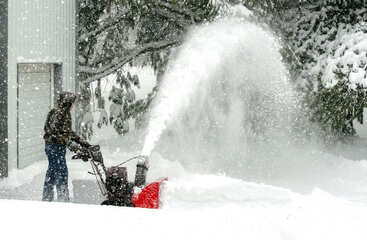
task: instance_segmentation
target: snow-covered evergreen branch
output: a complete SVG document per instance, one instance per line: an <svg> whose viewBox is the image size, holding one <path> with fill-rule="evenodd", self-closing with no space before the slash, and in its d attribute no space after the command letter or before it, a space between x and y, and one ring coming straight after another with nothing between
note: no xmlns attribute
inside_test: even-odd
<svg viewBox="0 0 367 240"><path fill-rule="evenodd" d="M90 67L86 66L80 66L79 69L80 72L83 73L91 74L92 76L86 79L83 83L90 83L97 80L107 76L115 72L129 62L135 58L149 51L154 51L170 47L176 45L181 41L176 39L174 40L164 40L155 42L151 42L137 47L131 50L130 53L121 58L114 62L106 65L99 68Z"/></svg>

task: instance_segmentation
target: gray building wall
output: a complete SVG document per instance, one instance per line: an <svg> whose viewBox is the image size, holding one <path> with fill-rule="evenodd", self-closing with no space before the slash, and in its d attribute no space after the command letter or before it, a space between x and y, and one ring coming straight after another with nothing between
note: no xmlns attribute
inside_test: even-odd
<svg viewBox="0 0 367 240"><path fill-rule="evenodd" d="M17 121L18 117L17 112L17 66L21 63L31 63L54 64L61 67L61 73L62 79L61 84L62 90L75 91L75 37L76 1L72 0L57 1L55 0L8 0L8 57L8 122L8 167L10 170L17 167L17 146L18 138Z"/></svg>
<svg viewBox="0 0 367 240"><path fill-rule="evenodd" d="M8 104L8 55L8 18L8 0L0 0L0 25L1 23L0 32L0 178L8 176L8 121Z"/></svg>

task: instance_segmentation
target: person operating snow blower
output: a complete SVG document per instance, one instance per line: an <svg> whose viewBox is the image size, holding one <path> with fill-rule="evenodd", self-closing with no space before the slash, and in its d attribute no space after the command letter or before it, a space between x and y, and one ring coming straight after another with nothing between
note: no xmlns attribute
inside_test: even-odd
<svg viewBox="0 0 367 240"><path fill-rule="evenodd" d="M42 200L45 201L53 201L54 196L53 191L55 185L56 185L57 195L57 201L69 201L68 178L68 170L65 157L66 153L66 148L74 152L82 151L90 147L91 145L76 134L72 129L71 109L72 109L76 99L76 95L69 92L62 92L59 96L56 107L49 112L44 126L44 130L45 150L49 163L45 178Z"/></svg>

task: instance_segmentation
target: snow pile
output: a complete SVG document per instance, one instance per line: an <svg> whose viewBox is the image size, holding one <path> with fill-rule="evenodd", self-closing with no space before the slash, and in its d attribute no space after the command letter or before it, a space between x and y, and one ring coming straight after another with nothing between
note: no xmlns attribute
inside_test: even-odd
<svg viewBox="0 0 367 240"><path fill-rule="evenodd" d="M164 183L163 190L161 194L161 198L163 209L191 209L214 208L222 208L229 205L233 206L237 205L240 209L242 205L252 206L260 206L267 207L281 206L284 204L289 203L293 193L286 189L262 184L258 184L228 177L221 175L210 175L188 174L185 176L171 179Z"/></svg>

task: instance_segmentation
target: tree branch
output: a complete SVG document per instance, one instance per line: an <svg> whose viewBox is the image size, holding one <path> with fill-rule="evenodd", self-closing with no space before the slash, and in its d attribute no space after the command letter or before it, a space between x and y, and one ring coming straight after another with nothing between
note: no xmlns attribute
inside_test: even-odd
<svg viewBox="0 0 367 240"><path fill-rule="evenodd" d="M99 27L92 31L85 33L81 34L78 39L78 42L81 42L86 40L92 36L95 36L113 27L120 22L127 19L126 15L124 15L117 18L110 22L105 23L99 26Z"/></svg>
<svg viewBox="0 0 367 240"><path fill-rule="evenodd" d="M147 52L161 49L173 46L178 44L181 40L163 40L161 41L148 43L144 45L138 47L130 51L130 53L125 56L121 58L117 61L106 65L97 69L93 67L84 66L80 66L79 69L80 72L92 75L92 76L81 82L86 84L100 79L109 75L113 73L122 67L133 59Z"/></svg>
<svg viewBox="0 0 367 240"><path fill-rule="evenodd" d="M173 12L176 12L180 14L185 15L189 17L191 18L189 19L195 18L195 13L188 9L182 9L178 8L175 6L167 2L161 2L161 1L156 4L160 7L163 7Z"/></svg>

